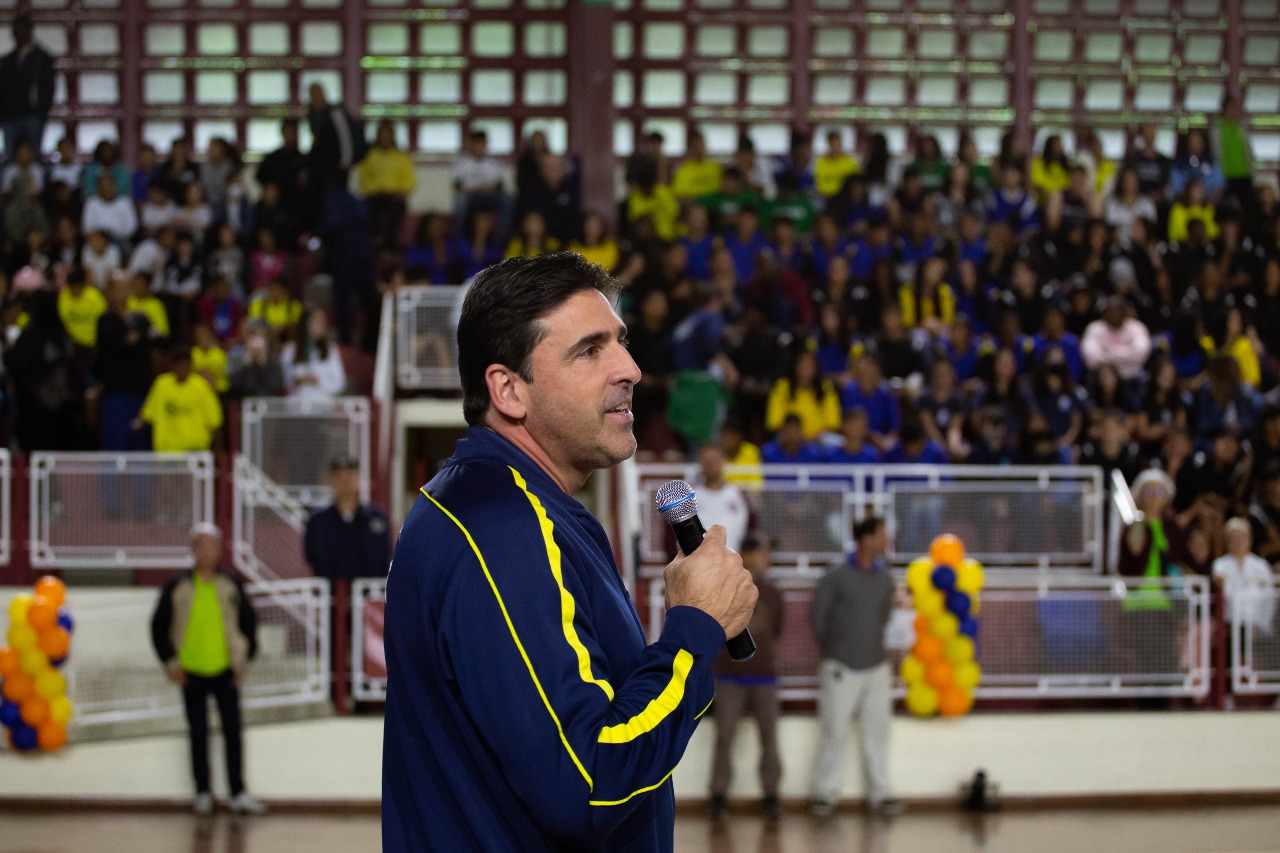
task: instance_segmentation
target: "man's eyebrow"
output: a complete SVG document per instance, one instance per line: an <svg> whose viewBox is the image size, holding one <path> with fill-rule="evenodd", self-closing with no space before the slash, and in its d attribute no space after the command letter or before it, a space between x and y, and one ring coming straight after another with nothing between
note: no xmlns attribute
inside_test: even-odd
<svg viewBox="0 0 1280 853"><path fill-rule="evenodd" d="M584 336L577 341L567 349L567 355L571 358L591 347L607 343L614 338L615 333L605 330L601 330ZM617 339L623 342L627 341L627 328L624 324L620 324L616 333Z"/></svg>

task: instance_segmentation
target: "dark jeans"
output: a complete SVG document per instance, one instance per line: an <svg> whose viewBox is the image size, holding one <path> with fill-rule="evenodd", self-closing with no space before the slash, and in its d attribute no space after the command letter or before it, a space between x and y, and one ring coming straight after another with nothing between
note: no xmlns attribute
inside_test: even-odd
<svg viewBox="0 0 1280 853"><path fill-rule="evenodd" d="M208 793L210 789L210 773L208 751L208 697L212 695L217 704L223 733L230 793L233 798L243 792L241 718L238 689L233 682L233 673L228 670L216 676L204 677L187 673L183 694L186 715L188 720L193 774L197 793Z"/></svg>
<svg viewBox="0 0 1280 853"><path fill-rule="evenodd" d="M42 141L45 125L45 119L37 115L29 115L8 118L4 121L5 145L5 161L11 161L14 153L21 142L26 141L31 143L37 158L41 156Z"/></svg>

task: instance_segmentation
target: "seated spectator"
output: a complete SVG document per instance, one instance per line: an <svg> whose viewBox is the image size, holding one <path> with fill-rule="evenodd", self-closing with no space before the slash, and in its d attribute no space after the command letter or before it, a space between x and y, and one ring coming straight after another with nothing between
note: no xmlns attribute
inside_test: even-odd
<svg viewBox="0 0 1280 853"><path fill-rule="evenodd" d="M508 243L505 254L505 258L524 257L532 257L558 251L560 247L559 241L548 233L545 220L541 213L531 210L522 217L517 231Z"/></svg>
<svg viewBox="0 0 1280 853"><path fill-rule="evenodd" d="M154 338L151 325L146 316L129 307L129 289L133 280L117 276L108 285L106 295L108 311L99 318L95 353L91 371L100 388L100 409L101 449L105 451L137 451L150 449L150 435L143 431L135 432L129 426L139 414L152 382L151 349Z"/></svg>
<svg viewBox="0 0 1280 853"><path fill-rule="evenodd" d="M512 199L504 192L505 169L499 161L489 155L487 134L481 130L472 130L468 135L464 149L455 162L452 172L452 180L455 193L455 217L460 224L468 222L474 209L482 209L496 212L498 217L498 230L501 234L509 228L512 209Z"/></svg>
<svg viewBox="0 0 1280 853"><path fill-rule="evenodd" d="M158 173L158 158L155 146L150 143L143 143L139 148L138 159L132 171L130 198L141 207L149 199L149 191Z"/></svg>
<svg viewBox="0 0 1280 853"><path fill-rule="evenodd" d="M1098 422L1097 437L1083 444L1078 461L1080 465L1102 468L1104 482L1109 489L1113 471L1119 470L1127 482L1132 481L1141 470L1138 447L1132 442L1126 413L1115 409L1107 409L1101 415Z"/></svg>
<svg viewBox="0 0 1280 853"><path fill-rule="evenodd" d="M207 253L205 266L208 276L226 278L235 297L243 299L245 295L245 254L239 243L238 235L234 227L227 222L216 227L214 234L214 247Z"/></svg>
<svg viewBox="0 0 1280 853"><path fill-rule="evenodd" d="M923 328L932 335L939 336L954 322L956 313L954 292L945 279L947 272L947 262L941 258L931 257L918 265L914 282L901 284L898 291L898 302L903 326L907 329Z"/></svg>
<svg viewBox="0 0 1280 853"><path fill-rule="evenodd" d="M699 202L706 207L721 231L736 231L738 218L744 209L750 208L759 215L764 201L755 191L744 184L742 173L735 167L728 167L723 173L720 190L699 198Z"/></svg>
<svg viewBox="0 0 1280 853"><path fill-rule="evenodd" d="M1188 225L1191 220L1199 221L1204 224L1206 238L1211 241L1218 239L1220 231L1215 215L1215 207L1206 197L1203 183L1198 179L1192 179L1169 211L1168 228L1168 239L1173 242L1185 242L1188 238Z"/></svg>
<svg viewBox="0 0 1280 853"><path fill-rule="evenodd" d="M767 464L812 464L824 461L824 454L819 444L805 440L800 416L792 414L785 418L782 428L775 439L765 444L761 449L761 460Z"/></svg>
<svg viewBox="0 0 1280 853"><path fill-rule="evenodd" d="M880 333L874 342L881 364L885 365L884 374L893 390L904 389L911 395L916 394L923 383L927 362L925 356L926 337L909 334L903 322L903 315L897 304L890 302L880 311Z"/></svg>
<svg viewBox="0 0 1280 853"><path fill-rule="evenodd" d="M64 135L58 142L48 170L48 184L62 183L76 193L80 191L83 168L76 150L74 137Z"/></svg>
<svg viewBox="0 0 1280 853"><path fill-rule="evenodd" d="M459 255L460 243L450 239L448 218L444 214L429 212L422 215L418 221L414 236L404 254L405 269L416 270L420 278L431 284L446 285L462 281L461 273L462 259Z"/></svg>
<svg viewBox="0 0 1280 853"><path fill-rule="evenodd" d="M164 290L166 269L171 256L177 245L177 233L170 225L157 230L154 235L142 239L134 248L130 255L127 270L131 276L142 275L147 279L149 287L156 291Z"/></svg>
<svg viewBox="0 0 1280 853"><path fill-rule="evenodd" d="M685 211L683 216L684 234L679 237L679 241L686 249L687 274L696 281L705 281L711 278L710 268L712 255L722 241L710 231L710 213L706 207L700 204L692 204Z"/></svg>
<svg viewBox="0 0 1280 853"><path fill-rule="evenodd" d="M203 185L198 182L192 182L184 188L182 202L174 222L178 230L190 234L198 247L203 246L206 233L213 222L213 210L206 200Z"/></svg>
<svg viewBox="0 0 1280 853"><path fill-rule="evenodd" d="M531 132L524 139L516 160L516 192L518 197L525 196L540 174L542 156L550 151L550 146L545 131L539 129Z"/></svg>
<svg viewBox="0 0 1280 853"><path fill-rule="evenodd" d="M1226 182L1219 164L1215 162L1209 145L1207 131L1203 128L1190 128L1182 135L1170 173L1168 192L1174 197L1181 197L1191 180L1199 180L1203 185L1206 198L1214 203L1219 200L1226 188Z"/></svg>
<svg viewBox="0 0 1280 853"><path fill-rule="evenodd" d="M152 426L152 449L157 452L190 452L211 450L216 432L223 423L222 407L214 390L204 378L194 372L190 347L178 346L171 353L172 370L155 378L143 404L139 418L132 423L135 430L142 429L144 422Z"/></svg>
<svg viewBox="0 0 1280 853"><path fill-rule="evenodd" d="M816 216L813 235L804 243L812 278L820 282L828 269L832 258L836 256L850 257L853 268L854 278L858 278L859 262L863 256L863 248L859 245L851 245L849 241L841 235L837 221L831 214L825 212ZM891 250L887 243L883 255L887 257Z"/></svg>
<svg viewBox="0 0 1280 853"><path fill-rule="evenodd" d="M192 366L193 371L204 378L219 395L227 393L230 386L227 365L227 354L216 337L212 328L204 323L195 325L193 333L194 344L191 348Z"/></svg>
<svg viewBox="0 0 1280 853"><path fill-rule="evenodd" d="M915 158L908 168L909 173L919 176L922 189L930 195L940 192L947 186L949 176L950 166L947 159L942 153L937 137L925 132L918 137Z"/></svg>
<svg viewBox="0 0 1280 853"><path fill-rule="evenodd" d="M1124 300L1117 296L1106 301L1101 319L1093 321L1086 327L1081 343L1081 354L1087 369L1095 370L1105 363L1115 367L1121 379L1127 381L1135 379L1140 375L1151 352L1152 346L1149 330L1137 319L1129 314L1129 309Z"/></svg>
<svg viewBox="0 0 1280 853"><path fill-rule="evenodd" d="M294 339L303 311L301 302L291 296L283 281L277 278L270 281L264 291L259 291L250 302L248 309L248 317L252 320L261 320L272 332L275 340L282 341Z"/></svg>
<svg viewBox="0 0 1280 853"><path fill-rule="evenodd" d="M1005 410L997 405L975 410L968 420L971 434L960 448L966 462L977 465L1009 465L1014 463L1017 456L1018 433L1010 429Z"/></svg>
<svg viewBox="0 0 1280 853"><path fill-rule="evenodd" d="M808 288L800 275L781 265L773 254L766 249L760 252L755 263L755 273L743 294L744 300L759 305L780 329L790 333L797 339L803 339L814 322L813 305ZM743 213L744 219L751 214Z"/></svg>
<svg viewBox="0 0 1280 853"><path fill-rule="evenodd" d="M143 274L139 273L129 277L129 293L127 301L127 311L142 315L148 322L150 335L156 338L163 339L170 337L170 329L167 311L162 301L152 293L150 280Z"/></svg>
<svg viewBox="0 0 1280 853"><path fill-rule="evenodd" d="M836 253L849 256L852 279L863 283L872 278L878 264L891 263L893 254L892 233L888 220L872 220L866 235L856 238L853 242L837 249ZM810 243L811 261L816 269L822 258L815 243ZM834 253L826 250L828 258Z"/></svg>
<svg viewBox="0 0 1280 853"><path fill-rule="evenodd" d="M874 464L882 461L882 455L879 449L867 439L868 420L867 411L859 406L844 413L841 425L841 443L826 452L825 461L835 464Z"/></svg>
<svg viewBox="0 0 1280 853"><path fill-rule="evenodd" d="M462 281L467 281L485 268L503 259L503 247L500 241L497 216L494 211L475 208L463 225L463 232L458 245L461 262Z"/></svg>
<svg viewBox="0 0 1280 853"><path fill-rule="evenodd" d="M1156 146L1157 126L1149 121L1140 127L1140 133L1124 162L1124 169L1133 171L1138 181L1138 191L1157 205L1163 204L1166 199L1165 193L1170 180L1171 164L1169 158L1158 151Z"/></svg>
<svg viewBox="0 0 1280 853"><path fill-rule="evenodd" d="M901 414L898 401L882 378L880 363L877 357L871 354L863 354L854 361L853 378L841 391L841 409L846 413L855 408L860 408L867 412L869 439L882 452L886 452L896 444L901 426Z"/></svg>
<svg viewBox="0 0 1280 853"><path fill-rule="evenodd" d="M670 303L664 290L652 289L641 295L628 320L629 332L629 351L641 373L640 380L633 388L634 431L637 437L648 436L653 426L666 411L667 393L672 371L672 355Z"/></svg>
<svg viewBox="0 0 1280 853"><path fill-rule="evenodd" d="M1268 469L1273 460L1280 460L1280 405L1269 401L1264 407L1260 419L1260 425L1251 438L1250 444L1253 463L1254 485L1258 485L1261 472Z"/></svg>
<svg viewBox="0 0 1280 853"><path fill-rule="evenodd" d="M927 437L951 454L962 445L968 406L964 396L956 386L956 371L947 359L937 359L930 368L930 381L925 391L916 402L917 411L921 428Z"/></svg>
<svg viewBox="0 0 1280 853"><path fill-rule="evenodd" d="M82 231L87 234L97 230L105 231L115 243L123 247L128 247L138 227L137 218L133 202L129 197L117 194L116 185L109 175L105 175L98 179L97 193L85 201L81 224Z"/></svg>
<svg viewBox="0 0 1280 853"><path fill-rule="evenodd" d="M1227 310L1225 316L1225 327L1222 339L1222 350L1232 356L1237 362L1242 383L1256 390L1262 382L1261 357L1266 351L1253 325L1245 326L1243 309L1237 304L1233 304Z"/></svg>
<svg viewBox="0 0 1280 853"><path fill-rule="evenodd" d="M244 303L233 293L230 281L224 275L215 275L211 280L206 292L197 303L197 316L200 324L209 327L218 343L227 343L236 339L245 315Z"/></svg>
<svg viewBox="0 0 1280 853"><path fill-rule="evenodd" d="M671 183L671 191L679 201L685 202L703 198L720 192L722 183L722 166L707 156L705 138L700 131L694 130L689 134L686 159L677 167Z"/></svg>
<svg viewBox="0 0 1280 853"><path fill-rule="evenodd" d="M756 194L762 201L772 199L776 194L776 183L774 175L768 163L757 155L754 142L746 134L740 136L734 155L734 163L743 180L744 186Z"/></svg>
<svg viewBox="0 0 1280 853"><path fill-rule="evenodd" d="M250 295L266 288L272 280L285 278L289 272L290 264L289 254L278 247L275 232L268 228L257 228L256 237L256 247L251 253L249 259L249 273Z"/></svg>
<svg viewBox="0 0 1280 853"><path fill-rule="evenodd" d="M400 225L405 213L408 198L416 188L416 176L412 158L396 144L394 123L384 118L378 125L374 142L356 168L359 189L370 209L376 239L381 247L398 245Z"/></svg>
<svg viewBox="0 0 1280 853"><path fill-rule="evenodd" d="M341 356L336 343L331 336L327 315L322 310L310 310L301 326L298 338L285 343L281 355L284 371L286 391L289 395L305 399L327 400L341 395L346 390L347 380Z"/></svg>
<svg viewBox="0 0 1280 853"><path fill-rule="evenodd" d="M1201 385L1196 397L1194 422L1196 426L1196 447L1201 450L1207 450L1212 437L1223 428L1231 429L1242 435L1248 435L1256 429L1261 408L1257 394L1240 380L1239 364L1230 354L1220 353L1210 359L1207 371L1208 381Z"/></svg>
<svg viewBox="0 0 1280 853"><path fill-rule="evenodd" d="M1045 137L1041 156L1034 158L1031 167L1031 184L1039 203L1043 207L1051 197L1070 188L1070 177L1067 158L1061 137L1055 133Z"/></svg>
<svg viewBox="0 0 1280 853"><path fill-rule="evenodd" d="M1015 458L1018 465L1044 466L1062 464L1071 462L1069 452L1062 447L1050 427L1049 420L1038 410L1032 413L1025 429L1022 434L1018 453Z"/></svg>
<svg viewBox="0 0 1280 853"><path fill-rule="evenodd" d="M764 220L771 223L784 219L794 223L797 234L807 234L812 231L815 212L813 202L808 195L800 191L796 176L788 172L779 176L777 180L777 196L765 203L764 212Z"/></svg>
<svg viewBox="0 0 1280 853"><path fill-rule="evenodd" d="M1116 192L1106 200L1104 211L1105 222L1114 230L1117 241L1123 246L1129 246L1132 222L1138 219L1157 221L1157 211L1152 199L1141 191L1137 172L1126 166L1118 175Z"/></svg>
<svg viewBox="0 0 1280 853"><path fill-rule="evenodd" d="M516 221L522 221L527 213L535 211L541 215L547 226L548 233L562 246L579 237L583 212L579 174L559 155L547 153L540 158L539 174L517 201Z"/></svg>
<svg viewBox="0 0 1280 853"><path fill-rule="evenodd" d="M816 159L814 166L814 182L817 193L825 200L832 199L838 195L848 177L858 173L859 169L858 163L845 151L842 134L839 130L832 129L825 134L826 151Z"/></svg>
<svg viewBox="0 0 1280 853"><path fill-rule="evenodd" d="M122 258L120 248L110 241L107 231L100 229L88 232L86 242L80 256L80 265L90 286L103 291L111 278L122 268Z"/></svg>
<svg viewBox="0 0 1280 853"><path fill-rule="evenodd" d="M1252 531L1248 521L1240 517L1234 517L1227 521L1224 528L1226 552L1212 563L1212 576L1224 593L1227 618L1234 624L1239 624L1246 629L1271 634L1274 628L1276 608L1276 594L1275 577L1268 562L1252 552Z"/></svg>
<svg viewBox="0 0 1280 853"><path fill-rule="evenodd" d="M44 188L44 173L35 156L35 150L30 142L23 142L18 147L9 165L5 167L0 180L0 191L4 198L4 217L5 233L11 243L19 242L30 228L48 229L47 216L40 201Z"/></svg>
<svg viewBox="0 0 1280 853"><path fill-rule="evenodd" d="M86 203L92 198L101 193L101 179L104 175L114 186L114 197L118 197L131 201L132 178L127 167L121 160L119 145L112 140L102 139L96 145L90 162L82 169L79 186L81 197Z"/></svg>
<svg viewBox="0 0 1280 853"><path fill-rule="evenodd" d="M793 273L804 273L806 260L793 222L786 219L780 219L772 223L770 230L770 250L773 256L781 266ZM842 300L847 294L848 289L846 286L835 298ZM826 291L831 294L830 277L828 273ZM846 273L843 283L847 284L848 278Z"/></svg>
<svg viewBox="0 0 1280 853"><path fill-rule="evenodd" d="M1145 455L1154 456L1171 429L1188 430L1192 401L1190 394L1178 385L1177 371L1172 361L1161 358L1152 369L1146 396L1135 420L1134 433Z"/></svg>
<svg viewBox="0 0 1280 853"><path fill-rule="evenodd" d="M582 240L572 240L568 246L569 250L577 252L590 262L598 265L610 272L617 270L620 262L620 250L617 242L609 232L604 218L597 212L591 211L586 213L582 220Z"/></svg>
<svg viewBox="0 0 1280 853"><path fill-rule="evenodd" d="M1001 411L1003 422L1007 427L1011 439L1017 440L1032 411L1032 403L1018 377L1016 356L1009 348L1001 348L995 352L992 361L991 379L975 396L974 409L997 408Z"/></svg>
<svg viewBox="0 0 1280 853"><path fill-rule="evenodd" d="M252 231L259 234L263 230L267 230L272 234L275 246L285 248L296 246L300 219L295 210L289 204L282 190L275 182L261 183L259 198L252 209L249 218ZM262 178L262 168L268 163L265 158L259 169L259 178Z"/></svg>
<svg viewBox="0 0 1280 853"><path fill-rule="evenodd" d="M895 464L946 464L950 461L947 453L943 446L928 438L917 422L907 421L901 430L899 442L884 455L884 462Z"/></svg>
<svg viewBox="0 0 1280 853"><path fill-rule="evenodd" d="M1084 362L1080 347L1080 338L1066 329L1066 307L1059 302L1050 302L1045 305L1042 321L1037 334L1033 338L1033 358L1038 362L1043 362L1052 357L1059 357L1066 368L1072 383L1079 383L1084 377Z"/></svg>
<svg viewBox="0 0 1280 853"><path fill-rule="evenodd" d="M191 159L189 142L182 138L174 138L171 143L169 155L160 166L156 181L164 185L175 203L182 205L187 196L185 191L190 184L199 183L199 166Z"/></svg>
<svg viewBox="0 0 1280 853"><path fill-rule="evenodd" d="M736 369L724 350L726 327L723 298L719 292L708 286L702 286L696 292L698 307L676 325L672 333L672 360L673 376L668 397L667 415L670 428L689 445L700 445L713 439L717 426L723 422L728 388L736 377Z"/></svg>
<svg viewBox="0 0 1280 853"><path fill-rule="evenodd" d="M246 324L242 334L243 342L241 361L229 376L231 396L238 398L270 396L283 396L285 392L284 373L271 328L262 319L251 319Z"/></svg>
<svg viewBox="0 0 1280 853"><path fill-rule="evenodd" d="M658 240L667 241L675 239L677 222L680 215L680 203L670 188L658 182L657 175L658 165L650 159L636 163L635 180L629 181L627 197L624 204L625 218L629 231L634 232L640 222L646 220L651 224L653 234Z"/></svg>
<svg viewBox="0 0 1280 853"><path fill-rule="evenodd" d="M1226 519L1243 501L1250 478L1250 459L1244 451L1240 437L1233 429L1219 428L1212 436L1209 450L1195 453L1190 463L1182 466L1175 481L1178 494L1173 506L1186 527L1198 521L1208 531L1219 531Z"/></svg>
<svg viewBox="0 0 1280 853"><path fill-rule="evenodd" d="M107 303L102 291L88 283L85 270L73 268L67 275L66 285L58 293L58 313L69 336L78 347L91 351L96 344L99 318L107 311Z"/></svg>
<svg viewBox="0 0 1280 853"><path fill-rule="evenodd" d="M145 236L155 235L162 228L174 226L179 219L179 208L164 186L156 181L149 185L146 198L140 207L140 217L141 233Z"/></svg>
<svg viewBox="0 0 1280 853"><path fill-rule="evenodd" d="M777 379L769 393L765 423L766 430L771 433L779 432L788 417L794 415L800 417L803 436L806 440L816 439L825 433L839 431L841 424L839 395L833 383L821 375L816 357L809 350L802 350L794 359L788 376Z"/></svg>
<svg viewBox="0 0 1280 853"><path fill-rule="evenodd" d="M1115 367L1109 364L1104 364L1091 376L1085 404L1088 416L1087 429L1090 436L1096 436L1098 420L1103 413L1111 411L1120 412L1125 416L1127 428L1131 430L1135 424L1135 417L1140 408L1140 401L1133 392L1133 387L1122 382Z"/></svg>
<svg viewBox="0 0 1280 853"><path fill-rule="evenodd" d="M989 224L1002 223L1007 224L1016 240L1023 241L1034 235L1040 227L1040 217L1034 196L1025 189L1025 175L1020 165L1010 163L1003 166L1000 171L1000 182L998 188L992 192L987 201L987 220Z"/></svg>
<svg viewBox="0 0 1280 853"><path fill-rule="evenodd" d="M1257 553L1272 565L1280 563L1280 463L1272 459L1258 474L1256 491L1249 508L1249 517Z"/></svg>
<svg viewBox="0 0 1280 853"><path fill-rule="evenodd" d="M1173 483L1162 471L1148 469L1136 477L1131 486L1135 503L1142 514L1142 520L1128 526L1122 537L1118 573L1125 576L1163 577L1182 573L1182 568L1195 563L1187 549L1186 535L1171 507L1175 494ZM1155 608L1165 596L1157 590L1148 596L1156 599Z"/></svg>
<svg viewBox="0 0 1280 853"><path fill-rule="evenodd" d="M218 223L228 221L231 191L242 167L240 154L229 141L221 137L214 137L209 140L204 160L198 165L199 180L204 192L204 196L213 213L213 222Z"/></svg>

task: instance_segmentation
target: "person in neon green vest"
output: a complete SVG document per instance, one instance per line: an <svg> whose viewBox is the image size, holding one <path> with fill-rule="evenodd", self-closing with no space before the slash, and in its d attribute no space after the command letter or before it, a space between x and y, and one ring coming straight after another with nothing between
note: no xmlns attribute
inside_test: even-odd
<svg viewBox="0 0 1280 853"><path fill-rule="evenodd" d="M1250 140L1246 129L1242 105L1238 97L1229 94L1223 99L1221 112L1212 127L1213 133L1214 153L1227 184L1227 195L1235 197L1242 211L1247 216L1255 210L1253 175L1253 158Z"/></svg>

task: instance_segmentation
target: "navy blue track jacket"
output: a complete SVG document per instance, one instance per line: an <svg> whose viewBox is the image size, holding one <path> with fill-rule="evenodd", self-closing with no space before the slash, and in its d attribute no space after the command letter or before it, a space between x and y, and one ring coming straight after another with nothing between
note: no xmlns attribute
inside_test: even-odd
<svg viewBox="0 0 1280 853"><path fill-rule="evenodd" d="M660 640L648 646L639 617L620 579L606 534L595 518L514 445L488 429L471 428L441 472L426 486L401 530L388 579L385 632L388 678L383 767L383 842L386 853L405 851L669 851L673 849L674 797L670 777L713 696L712 664L726 637L718 622L700 610L683 606L669 610Z"/></svg>

